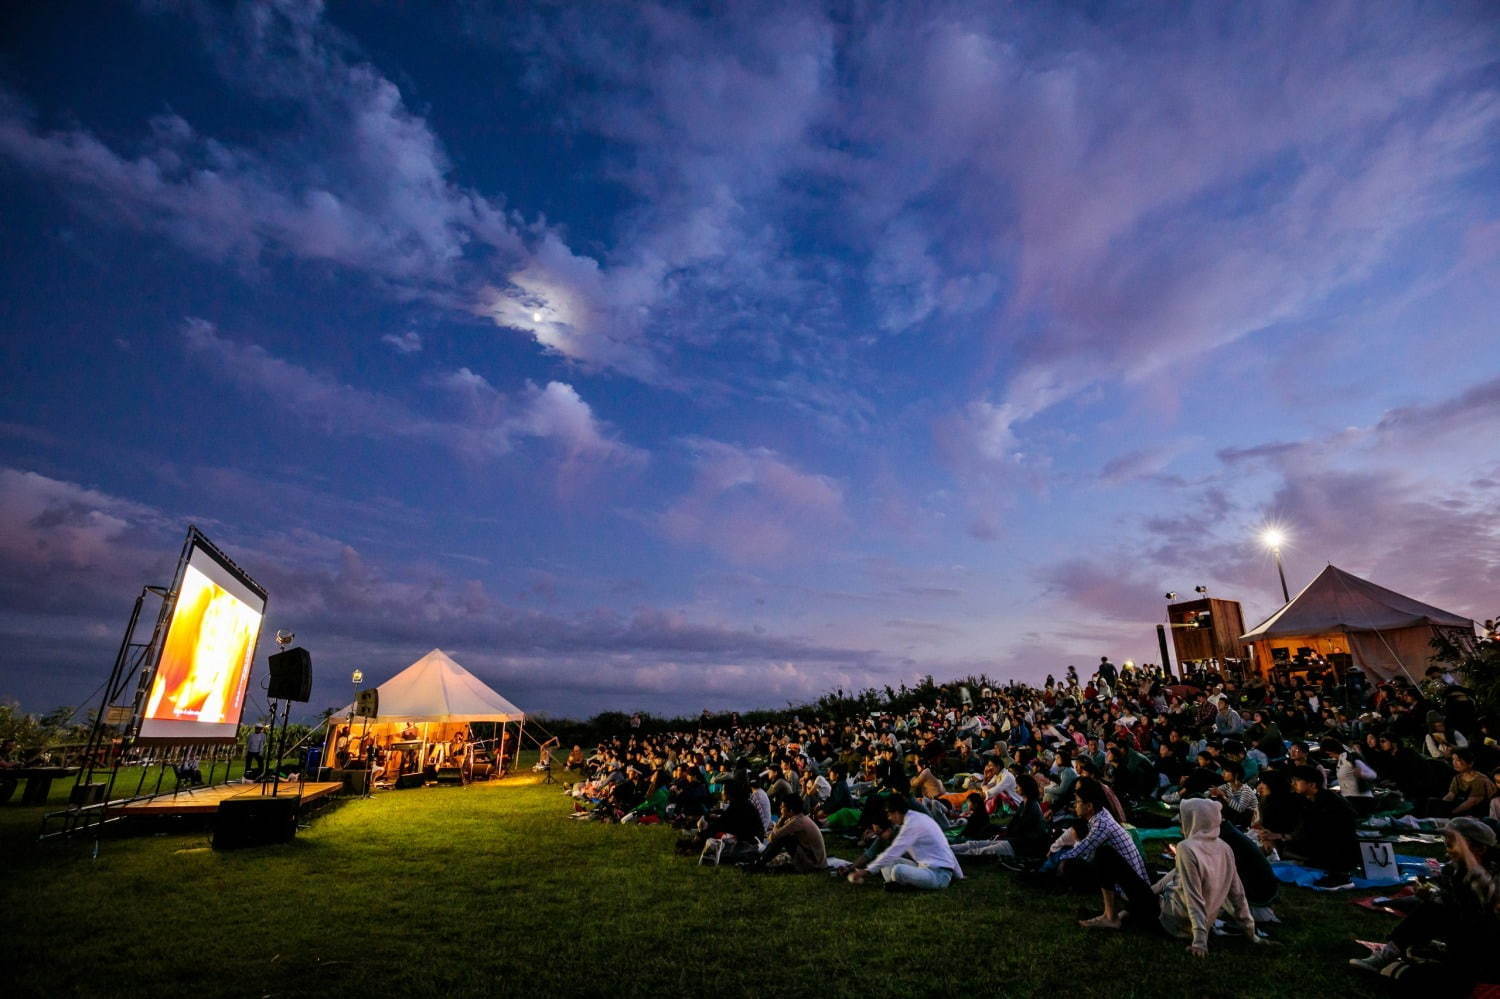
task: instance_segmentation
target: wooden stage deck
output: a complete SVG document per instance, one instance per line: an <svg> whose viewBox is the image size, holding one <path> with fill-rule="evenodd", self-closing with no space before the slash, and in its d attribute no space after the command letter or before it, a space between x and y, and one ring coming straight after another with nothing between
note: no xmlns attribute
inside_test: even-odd
<svg viewBox="0 0 1500 999"><path fill-rule="evenodd" d="M216 813L222 800L239 797L259 797L262 793L260 784L232 783L196 789L191 793L184 791L177 794L165 793L150 799L106 807L108 816L166 816ZM309 782L301 785L303 802L311 802L336 794L344 788L343 782ZM282 782L279 795L295 797L299 791L296 782Z"/></svg>

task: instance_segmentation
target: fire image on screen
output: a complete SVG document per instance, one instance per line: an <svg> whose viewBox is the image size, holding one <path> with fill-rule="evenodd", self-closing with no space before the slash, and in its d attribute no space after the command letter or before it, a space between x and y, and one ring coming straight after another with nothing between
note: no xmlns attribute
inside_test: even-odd
<svg viewBox="0 0 1500 999"><path fill-rule="evenodd" d="M246 688L265 603L231 576L201 549L192 552L184 571L143 720L142 737L232 737L241 715Z"/></svg>

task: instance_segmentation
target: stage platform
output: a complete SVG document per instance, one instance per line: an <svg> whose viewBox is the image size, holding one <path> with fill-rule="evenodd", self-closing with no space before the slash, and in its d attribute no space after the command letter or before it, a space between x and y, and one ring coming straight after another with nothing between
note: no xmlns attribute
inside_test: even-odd
<svg viewBox="0 0 1500 999"><path fill-rule="evenodd" d="M230 783L180 792L176 795L165 793L147 800L107 806L107 813L110 817L137 816L159 817L216 813L222 801L238 797L259 797L263 794L259 784ZM301 797L304 802L316 801L336 794L345 788L343 782L309 782L301 785ZM279 796L294 797L298 794L298 784L284 781L280 786Z"/></svg>

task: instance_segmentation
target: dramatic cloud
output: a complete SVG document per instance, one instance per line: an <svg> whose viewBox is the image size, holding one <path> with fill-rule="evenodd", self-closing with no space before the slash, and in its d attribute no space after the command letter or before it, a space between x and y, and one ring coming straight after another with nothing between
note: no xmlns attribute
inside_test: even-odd
<svg viewBox="0 0 1500 999"><path fill-rule="evenodd" d="M0 616L14 651L76 671L110 641L117 605L175 553L183 516L202 512L276 583L277 602L348 655L401 663L441 643L540 702L751 703L921 672L1040 676L1085 654L1152 655L1161 592L1203 585L1261 615L1280 596L1273 565L1254 537L1268 519L1285 522L1293 586L1329 561L1452 609L1487 617L1500 610L1496 531L1500 373L1493 326L1500 300L1500 23L1486 3L1000 4L960 0L852 5L756 0L739 3L328 5L306 0L187 2L118 8L109 33L65 5L37 5L0 44L0 207L13 252L0 276L13 385L0 404L1 559L13 568ZM157 399L207 400L211 421Z"/></svg>

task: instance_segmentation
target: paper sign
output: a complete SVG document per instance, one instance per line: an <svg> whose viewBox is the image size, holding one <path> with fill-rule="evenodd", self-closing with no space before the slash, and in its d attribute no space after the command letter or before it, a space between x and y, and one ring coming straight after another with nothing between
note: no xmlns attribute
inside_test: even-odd
<svg viewBox="0 0 1500 999"><path fill-rule="evenodd" d="M1366 879L1374 881L1384 881L1399 880L1400 876L1393 843L1385 841L1371 842L1360 842L1360 848L1363 865L1363 875Z"/></svg>

